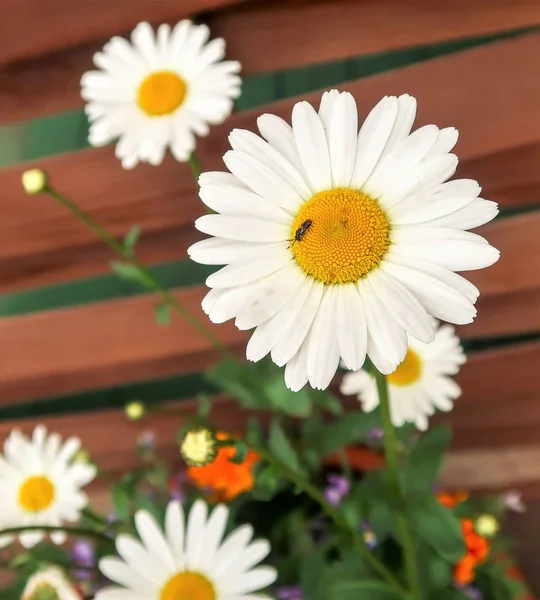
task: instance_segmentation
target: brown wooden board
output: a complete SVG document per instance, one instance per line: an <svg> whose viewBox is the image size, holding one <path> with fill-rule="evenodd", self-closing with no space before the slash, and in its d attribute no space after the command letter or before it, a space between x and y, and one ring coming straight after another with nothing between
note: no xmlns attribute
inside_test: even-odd
<svg viewBox="0 0 540 600"><path fill-rule="evenodd" d="M174 21L205 11L223 8L241 0L117 0L111 2L107 0L83 0L75 2L68 0L2 0L2 11L5 16L0 23L0 40L2 40L0 62L5 63L36 57L81 44L106 38L132 28L140 21L147 21L155 23Z"/></svg>
<svg viewBox="0 0 540 600"><path fill-rule="evenodd" d="M225 37L228 45L228 56L242 61L244 74L273 71L367 54L532 26L540 24L540 6L536 0L508 0L435 2L428 0L347 0L257 2L253 0L246 5L216 14L209 19L212 35ZM160 0L139 0L134 9L123 10L123 3L116 3L118 13L109 8L100 15L98 0L87 4L93 11L86 19L80 17L80 7L71 2L70 9L61 20L52 17L51 7L66 4L65 0L49 0L38 4L46 16L41 21L36 17L24 20L18 30L6 23L11 30L4 37L2 62L23 58L31 59L5 66L0 79L0 124L68 109L81 105L79 83L82 73L92 68L92 57L106 39L96 44L89 41L98 37L124 33L138 21L144 19L155 21L177 19L189 12L219 7L219 0L193 0L179 3ZM9 0L19 11L39 1ZM30 35L24 32L38 26L39 30ZM76 14L75 26L67 29ZM74 44L83 44L71 49Z"/></svg>
<svg viewBox="0 0 540 600"><path fill-rule="evenodd" d="M159 168L142 165L129 172L123 171L110 148L86 150L0 171L0 291L26 288L107 271L107 255L94 236L51 200L43 197L27 198L22 190L20 176L27 167L39 165L50 173L53 183L117 235L125 234L135 223L142 227L141 256L147 263L185 258L185 248L193 240L192 221L203 212L188 168L169 159ZM478 164L482 184L503 207L516 205L514 192L522 185L522 161L528 165L526 181L535 186L534 159L540 139L540 83L535 67L528 71L531 56L540 53L540 35L530 35L518 40L504 42L446 57L341 86L355 93L363 113L385 94L411 92L420 98L418 125L436 121L440 126L455 125L461 130L461 137L456 150L463 162L463 174L475 176L471 163ZM201 164L206 170L223 169L221 157L227 148L227 132L234 127L255 128L255 120L261 112L270 111L289 119L292 105L298 99L289 99L260 109L236 115L199 144ZM321 96L318 92L302 96L316 103ZM536 203L535 194L528 194L527 203ZM507 169L500 153L510 157ZM459 81L459 86L448 85L448 81Z"/></svg>

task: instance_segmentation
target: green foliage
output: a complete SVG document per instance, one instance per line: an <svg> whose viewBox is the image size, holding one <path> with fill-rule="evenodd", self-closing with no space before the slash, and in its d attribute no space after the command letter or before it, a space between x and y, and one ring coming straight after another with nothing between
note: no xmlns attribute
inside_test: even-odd
<svg viewBox="0 0 540 600"><path fill-rule="evenodd" d="M163 327L168 326L171 321L171 317L170 308L167 304L161 303L157 303L154 308L154 313L155 319L157 324Z"/></svg>
<svg viewBox="0 0 540 600"><path fill-rule="evenodd" d="M141 231L139 226L133 226L124 238L124 242L123 243L125 252L130 256L133 257L135 252L135 247L138 241Z"/></svg>
<svg viewBox="0 0 540 600"><path fill-rule="evenodd" d="M138 283L147 288L153 288L153 283L146 273L144 272L138 267L130 263L121 261L111 261L110 265L113 270L121 279L125 281Z"/></svg>
<svg viewBox="0 0 540 600"><path fill-rule="evenodd" d="M358 579L360 580L345 581L337 582L331 589L327 600L357 600L363 596L372 600L396 600L402 597L390 584L376 579Z"/></svg>
<svg viewBox="0 0 540 600"><path fill-rule="evenodd" d="M417 534L418 538L430 546L444 559L451 563L459 561L465 550L460 521L451 510L441 504L431 492L416 496L414 500L405 506L404 514Z"/></svg>
<svg viewBox="0 0 540 600"><path fill-rule="evenodd" d="M419 439L410 452L407 465L403 473L403 486L405 492L421 492L433 489L438 474L440 469L445 452L451 441L451 432L449 428L445 426L441 426L431 429Z"/></svg>
<svg viewBox="0 0 540 600"><path fill-rule="evenodd" d="M270 428L268 443L270 451L272 452L275 457L294 471L298 473L302 472L297 452L296 452L286 434L278 419L273 419Z"/></svg>
<svg viewBox="0 0 540 600"><path fill-rule="evenodd" d="M234 447L235 449L235 454L229 458L229 461L238 464L242 464L246 459L248 452L248 447L245 442L241 441L235 441Z"/></svg>

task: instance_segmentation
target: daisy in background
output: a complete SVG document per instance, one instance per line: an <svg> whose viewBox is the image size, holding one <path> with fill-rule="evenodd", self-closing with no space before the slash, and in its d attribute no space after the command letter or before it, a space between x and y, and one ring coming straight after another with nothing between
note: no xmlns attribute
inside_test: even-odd
<svg viewBox="0 0 540 600"><path fill-rule="evenodd" d="M266 596L255 593L273 583L277 577L275 569L268 566L256 566L270 553L270 544L265 540L252 541L253 531L251 525L243 525L223 539L228 519L228 509L223 505L217 505L209 515L205 501L197 500L192 507L186 522L181 504L175 501L168 503L164 533L149 513L140 510L135 517L135 524L142 543L127 535L119 535L115 544L120 558L103 558L98 565L103 574L118 585L104 588L96 594L96 600L177 600L183 598L194 600L263 600Z"/></svg>
<svg viewBox="0 0 540 600"><path fill-rule="evenodd" d="M73 437L63 442L57 433L47 434L47 430L42 424L34 429L32 437L28 438L17 430L13 430L4 444L4 452L0 460L0 528L7 528L42 525L47 526L59 526L66 522L75 522L79 520L80 512L87 504L88 500L81 488L93 480L96 474L96 466L82 462L74 462L73 459L80 447L80 440ZM33 546L42 540L45 534L39 531L32 531L19 534L19 541L26 547ZM63 543L66 536L64 532L53 532L50 537L54 543ZM12 537L2 536L2 544L11 541Z"/></svg>
<svg viewBox="0 0 540 600"><path fill-rule="evenodd" d="M49 567L34 574L28 581L22 595L21 600L40 600L44 599L51 600L81 600L82 598L65 576L63 572L57 567Z"/></svg>
<svg viewBox="0 0 540 600"><path fill-rule="evenodd" d="M239 63L235 61L222 61L225 53L225 41L220 38L208 42L209 30L206 25L196 25L185 19L172 28L166 24L160 25L156 33L146 22L138 24L131 35L131 42L115 36L94 57L94 63L99 70L85 73L81 81L83 99L87 101L86 112L91 123L89 141L94 146L103 146L118 138L116 153L124 168L132 168L139 162L148 162L153 165L161 164L168 146L177 161L187 161L195 147L195 137L208 135L210 125L222 123L232 111L233 101L240 93Z"/></svg>
<svg viewBox="0 0 540 600"><path fill-rule="evenodd" d="M409 335L427 344L435 334L432 316L457 324L471 323L476 314L477 287L454 272L485 268L498 260L499 252L478 235L464 231L490 221L498 212L496 204L478 197L482 188L473 180L446 181L454 174L459 159L450 152L459 138L456 129L427 125L410 134L416 111L416 100L410 96L386 97L372 110L358 131L357 105L352 95L334 90L323 95L318 113L308 102L297 102L292 111L292 127L279 117L265 113L257 121L261 137L246 130L234 130L229 137L232 149L223 156L230 173L212 172L200 176L200 199L216 213L199 217L195 227L212 237L192 245L188 252L196 263L226 265L206 279L211 290L201 304L212 322L219 323L235 318L238 329L255 329L247 347L247 358L257 362L269 353L276 365L285 366L285 383L295 392L309 382L313 388L326 389L342 360L351 371L361 369L367 354L380 372L391 374L406 357Z"/></svg>
<svg viewBox="0 0 540 600"><path fill-rule="evenodd" d="M461 394L461 389L450 376L457 375L461 365L466 362L466 357L454 332L454 328L448 325L437 327L433 342L427 344L410 337L406 357L393 373L387 376L390 410L392 422L397 428L408 422L414 423L417 428L423 431L427 429L429 416L433 415L436 409L443 411L451 410L454 402ZM364 411L370 411L377 407L379 402L375 378L365 370L345 374L339 390L346 395L357 394Z"/></svg>

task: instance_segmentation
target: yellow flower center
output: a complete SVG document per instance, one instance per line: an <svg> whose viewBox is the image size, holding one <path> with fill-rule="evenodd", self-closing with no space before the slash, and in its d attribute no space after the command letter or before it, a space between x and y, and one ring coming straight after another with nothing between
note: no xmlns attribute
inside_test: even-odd
<svg viewBox="0 0 540 600"><path fill-rule="evenodd" d="M179 108L184 102L187 92L187 85L185 81L175 73L171 71L158 71L147 76L139 87L137 100L140 107L148 116L159 116L171 114Z"/></svg>
<svg viewBox="0 0 540 600"><path fill-rule="evenodd" d="M308 274L326 284L333 284L358 281L379 265L389 246L389 223L385 214L376 201L359 191L347 188L336 188L317 193L301 207L292 226L291 233L292 244L291 249L299 266Z"/></svg>
<svg viewBox="0 0 540 600"><path fill-rule="evenodd" d="M217 596L214 587L208 579L199 573L187 571L175 574L166 584L161 591L160 600L216 600Z"/></svg>
<svg viewBox="0 0 540 600"><path fill-rule="evenodd" d="M55 491L53 483L46 476L32 476L24 481L19 490L19 504L26 512L38 512L44 510L50 506L54 499L55 495Z"/></svg>
<svg viewBox="0 0 540 600"><path fill-rule="evenodd" d="M420 377L422 370L422 363L417 353L413 350L409 349L403 362L399 364L396 370L391 374L387 376L387 379L390 384L398 386L407 386L416 382Z"/></svg>

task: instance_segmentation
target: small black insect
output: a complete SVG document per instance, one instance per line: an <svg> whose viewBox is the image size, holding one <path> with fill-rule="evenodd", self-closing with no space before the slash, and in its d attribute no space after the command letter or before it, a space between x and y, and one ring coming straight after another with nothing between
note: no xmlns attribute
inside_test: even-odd
<svg viewBox="0 0 540 600"><path fill-rule="evenodd" d="M292 242L291 246L293 246L295 242L300 242L303 238L308 229L310 228L312 224L312 220L308 219L309 220L304 221L300 227L296 230L294 240L288 240Z"/></svg>

